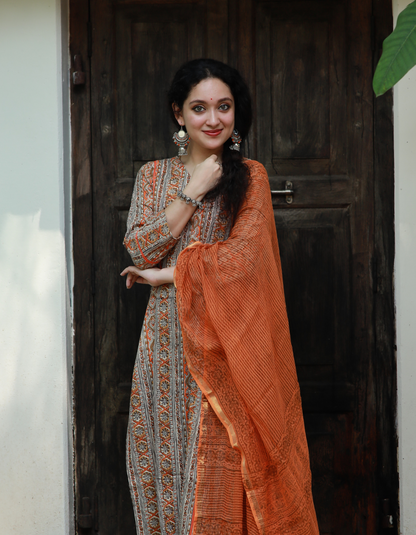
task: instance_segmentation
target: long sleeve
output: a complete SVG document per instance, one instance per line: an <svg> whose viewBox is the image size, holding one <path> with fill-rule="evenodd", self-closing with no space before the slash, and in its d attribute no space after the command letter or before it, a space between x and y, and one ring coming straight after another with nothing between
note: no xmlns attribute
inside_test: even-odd
<svg viewBox="0 0 416 535"><path fill-rule="evenodd" d="M146 163L140 170L135 182L127 224L127 231L124 240L124 244L134 263L140 269L146 269L157 265L167 254L171 248L175 246L177 240L172 236L167 223L165 210L156 210L156 201L155 197L160 161Z"/></svg>

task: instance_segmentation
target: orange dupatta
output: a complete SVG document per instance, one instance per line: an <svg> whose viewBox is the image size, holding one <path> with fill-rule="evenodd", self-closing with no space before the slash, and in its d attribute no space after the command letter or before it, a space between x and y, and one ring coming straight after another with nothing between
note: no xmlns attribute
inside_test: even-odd
<svg viewBox="0 0 416 535"><path fill-rule="evenodd" d="M293 356L286 310L279 252L267 173L261 164L247 159L251 180L247 196L227 240L213 244L194 244L180 253L175 272L178 308L187 365L209 403L203 398L198 457L198 474L193 533L199 535L263 534L268 535L315 535L319 533L312 499L308 449L304 429L299 388Z"/></svg>

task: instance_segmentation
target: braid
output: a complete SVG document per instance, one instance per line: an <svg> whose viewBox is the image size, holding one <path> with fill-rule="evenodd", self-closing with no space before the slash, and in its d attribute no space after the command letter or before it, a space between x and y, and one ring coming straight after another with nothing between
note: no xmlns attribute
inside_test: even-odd
<svg viewBox="0 0 416 535"><path fill-rule="evenodd" d="M205 198L210 199L217 197L218 195L222 195L224 200L224 207L226 211L230 213L233 223L234 223L239 210L245 199L250 182L250 175L249 170L243 160L241 153L230 149L231 142L227 142L224 146L222 158L223 173L217 186L206 194Z"/></svg>

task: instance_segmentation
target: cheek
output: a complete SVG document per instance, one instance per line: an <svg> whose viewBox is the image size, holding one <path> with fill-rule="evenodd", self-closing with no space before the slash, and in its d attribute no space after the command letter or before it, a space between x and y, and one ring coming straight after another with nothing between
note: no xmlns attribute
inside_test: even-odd
<svg viewBox="0 0 416 535"><path fill-rule="evenodd" d="M204 122L203 117L199 116L189 116L187 122L188 128L194 129L202 126Z"/></svg>
<svg viewBox="0 0 416 535"><path fill-rule="evenodd" d="M234 113L230 113L230 114L226 116L225 123L228 126L232 127L234 124L235 117Z"/></svg>
<svg viewBox="0 0 416 535"><path fill-rule="evenodd" d="M227 117L224 121L224 125L227 126L225 127L231 131L233 130L234 124L234 115L229 114L231 115Z"/></svg>

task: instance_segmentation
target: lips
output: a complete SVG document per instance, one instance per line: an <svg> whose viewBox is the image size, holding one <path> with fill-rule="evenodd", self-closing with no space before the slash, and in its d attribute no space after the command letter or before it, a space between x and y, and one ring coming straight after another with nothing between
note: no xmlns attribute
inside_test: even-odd
<svg viewBox="0 0 416 535"><path fill-rule="evenodd" d="M205 134L211 137L215 137L219 135L222 131L222 129L218 129L216 130L207 130L203 131Z"/></svg>

